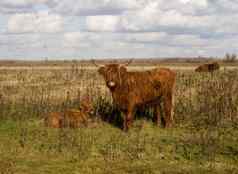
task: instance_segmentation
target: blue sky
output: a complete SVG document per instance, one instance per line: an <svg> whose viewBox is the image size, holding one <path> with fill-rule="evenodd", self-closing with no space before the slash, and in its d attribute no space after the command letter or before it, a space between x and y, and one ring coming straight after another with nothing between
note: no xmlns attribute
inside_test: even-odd
<svg viewBox="0 0 238 174"><path fill-rule="evenodd" d="M108 58L129 58L164 57L180 57L209 56L222 57L227 53L238 53L238 0L169 0L107 0L0 0L0 59L47 59Z"/></svg>

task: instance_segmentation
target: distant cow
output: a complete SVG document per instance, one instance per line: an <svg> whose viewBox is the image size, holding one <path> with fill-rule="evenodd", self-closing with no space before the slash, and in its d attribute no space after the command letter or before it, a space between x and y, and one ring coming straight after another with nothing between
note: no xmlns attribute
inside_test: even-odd
<svg viewBox="0 0 238 174"><path fill-rule="evenodd" d="M216 70L219 70L220 66L217 62L213 62L215 63L209 63L201 65L194 70L197 72L212 72Z"/></svg>
<svg viewBox="0 0 238 174"><path fill-rule="evenodd" d="M103 76L107 86L112 94L114 104L125 114L123 129L127 131L132 123L136 107L151 105L155 107L156 111L156 116L157 124L160 124L161 120L164 120L164 127L172 127L173 116L172 118L173 92L175 83L175 79L176 73L166 68L157 69L157 68L149 71L135 72L128 72L126 67L130 62L126 64L109 64L102 66L98 69L99 74ZM160 114L161 106L160 104L162 100L164 104L165 118L163 119ZM95 61L92 62L98 66Z"/></svg>

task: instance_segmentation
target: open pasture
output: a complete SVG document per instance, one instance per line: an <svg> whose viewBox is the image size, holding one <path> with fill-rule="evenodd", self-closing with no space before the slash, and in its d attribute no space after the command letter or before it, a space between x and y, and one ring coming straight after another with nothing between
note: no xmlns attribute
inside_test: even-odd
<svg viewBox="0 0 238 174"><path fill-rule="evenodd" d="M138 111L136 115L137 119L128 133L123 132L120 128L122 118L118 112L113 106L110 93L106 87L102 78L97 72L95 67L75 65L66 67L0 67L0 173L133 173L229 173L238 173L238 71L236 67L229 67L213 73L197 73L193 71L194 67L171 66L177 73L175 94L174 117L175 121L173 129L166 129L158 127L152 122L152 110ZM43 118L47 112L78 108L84 94L92 97L94 107L93 122L94 126L76 129L56 129L44 127ZM144 70L154 68L149 66L129 67L129 70Z"/></svg>

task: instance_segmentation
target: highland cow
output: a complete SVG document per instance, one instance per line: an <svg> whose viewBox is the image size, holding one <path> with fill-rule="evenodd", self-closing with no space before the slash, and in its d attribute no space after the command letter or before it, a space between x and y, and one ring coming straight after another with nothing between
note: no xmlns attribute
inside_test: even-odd
<svg viewBox="0 0 238 174"><path fill-rule="evenodd" d="M217 62L213 62L215 63L209 63L198 66L195 70L195 72L212 72L216 70L219 70L220 66Z"/></svg>
<svg viewBox="0 0 238 174"><path fill-rule="evenodd" d="M125 114L123 127L126 132L128 130L132 123L136 108L151 105L156 109L156 115L155 115L158 125L162 122L164 127L171 127L173 119L172 113L173 101L173 93L175 82L176 73L169 69L165 68L158 69L158 68L148 71L134 72L128 72L126 67L130 62L124 65L118 64L109 64L102 66L100 66L98 70L99 74L103 76L107 86L112 94L114 104ZM161 100L164 105L164 117L161 117ZM94 61L92 62L98 66Z"/></svg>

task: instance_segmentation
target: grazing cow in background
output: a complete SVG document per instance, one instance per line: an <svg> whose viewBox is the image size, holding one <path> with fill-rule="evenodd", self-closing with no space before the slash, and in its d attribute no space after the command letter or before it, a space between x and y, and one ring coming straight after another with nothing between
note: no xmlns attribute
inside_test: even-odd
<svg viewBox="0 0 238 174"><path fill-rule="evenodd" d="M109 64L102 66L100 66L98 70L99 74L103 76L107 86L112 94L114 104L125 114L123 127L126 132L128 130L132 123L136 107L140 107L148 105L154 106L156 110L156 116L157 124L160 124L162 118L165 127L171 127L173 119L172 115L173 99L173 93L175 82L176 73L166 68L154 69L149 71L133 72L128 72L126 67L131 61L125 64ZM163 101L164 105L165 118L163 119L160 114L161 107L160 102ZM98 66L95 61L92 62L97 66Z"/></svg>
<svg viewBox="0 0 238 174"><path fill-rule="evenodd" d="M219 70L220 66L217 62L212 62L214 63L209 63L198 66L195 70L195 72L212 72L216 70Z"/></svg>

